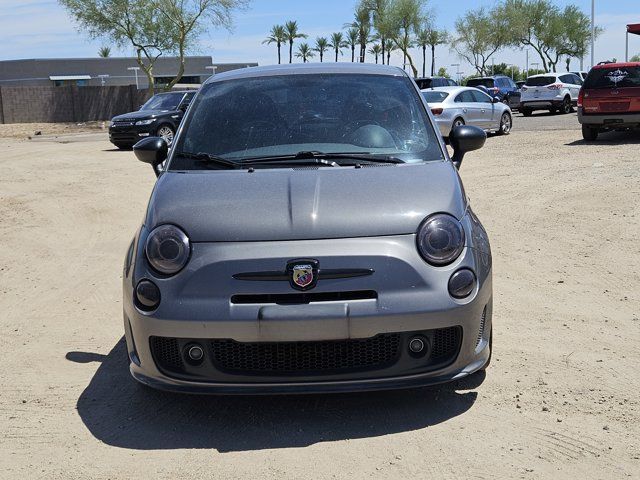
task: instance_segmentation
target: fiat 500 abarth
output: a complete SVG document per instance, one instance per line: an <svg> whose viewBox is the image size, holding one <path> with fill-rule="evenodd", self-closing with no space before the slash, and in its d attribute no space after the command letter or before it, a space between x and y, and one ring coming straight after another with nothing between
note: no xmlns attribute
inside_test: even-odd
<svg viewBox="0 0 640 480"><path fill-rule="evenodd" d="M482 147L486 134L475 126L457 126L449 139L455 151L451 159L416 84L400 69L384 66L308 65L254 68L217 75L208 80L194 98L170 149L162 138L145 138L134 147L137 158L152 165L158 177L143 223L130 246L124 266L124 324L132 376L151 387L187 392L248 393L332 392L410 387L455 380L487 367L491 354L492 310L491 254L487 234L469 206L458 172L464 153Z"/></svg>

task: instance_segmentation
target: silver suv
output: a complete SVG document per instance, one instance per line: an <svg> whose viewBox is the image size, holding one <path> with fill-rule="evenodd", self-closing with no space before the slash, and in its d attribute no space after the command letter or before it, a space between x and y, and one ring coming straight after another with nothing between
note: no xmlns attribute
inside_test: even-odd
<svg viewBox="0 0 640 480"><path fill-rule="evenodd" d="M577 103L579 92L583 82L576 74L570 73L561 74L547 73L528 77L524 85L521 90L520 110L524 116L530 116L534 110L547 110L552 113L559 113L567 114L572 112Z"/></svg>

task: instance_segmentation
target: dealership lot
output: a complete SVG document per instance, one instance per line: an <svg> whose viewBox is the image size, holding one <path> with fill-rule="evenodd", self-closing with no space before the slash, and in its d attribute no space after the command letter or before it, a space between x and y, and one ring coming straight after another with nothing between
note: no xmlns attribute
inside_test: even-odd
<svg viewBox="0 0 640 480"><path fill-rule="evenodd" d="M494 358L485 378L477 376L457 384L411 391L322 396L233 398L178 396L140 388L128 375L122 332L121 269L126 248L141 220L155 178L149 166L136 161L132 153L116 151L101 132L78 137L38 138L37 142L1 137L0 224L0 319L2 331L0 354L0 467L1 477L90 478L172 478L181 477L260 478L632 478L640 468L639 356L640 328L640 161L637 152L639 133L607 133L596 144L584 144L575 114L557 117L538 112L528 119L516 114L511 136L490 138L483 150L468 155L460 171L474 209L490 233L494 255Z"/></svg>

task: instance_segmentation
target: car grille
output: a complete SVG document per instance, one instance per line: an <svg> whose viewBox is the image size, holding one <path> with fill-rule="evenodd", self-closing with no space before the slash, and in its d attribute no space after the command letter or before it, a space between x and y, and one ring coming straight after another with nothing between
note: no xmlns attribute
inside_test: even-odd
<svg viewBox="0 0 640 480"><path fill-rule="evenodd" d="M383 368L394 363L398 357L400 349L400 334L383 334L369 339L305 342L243 343L230 340L213 340L211 344L213 364L220 370L231 373L254 374L324 374L359 371L375 368Z"/></svg>
<svg viewBox="0 0 640 480"><path fill-rule="evenodd" d="M454 361L458 354L462 341L462 327L450 327L426 331L380 334L371 338L321 341L279 342L240 342L229 339L203 339L199 340L151 337L150 344L152 355L159 369L169 375L175 374L179 377L200 380L207 378L216 378L222 375L241 377L255 376L272 377L319 377L362 372L366 376L375 375L376 371L388 372L408 367L416 368L415 362L420 362L422 370L431 370L442 367ZM182 358L183 348L194 341L207 347L205 365L191 368ZM415 335L427 336L430 340L432 349L430 355L422 359L411 359L407 351L408 340Z"/></svg>

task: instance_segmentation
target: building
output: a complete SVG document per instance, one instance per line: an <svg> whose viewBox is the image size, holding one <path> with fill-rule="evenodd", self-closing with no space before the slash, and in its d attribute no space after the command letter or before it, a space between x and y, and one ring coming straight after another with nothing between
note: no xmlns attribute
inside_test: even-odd
<svg viewBox="0 0 640 480"><path fill-rule="evenodd" d="M113 86L136 85L141 89L146 89L148 85L146 74L140 70L135 57L111 57L105 58L98 57L94 58L29 59L0 61L0 86L97 86L106 85ZM200 84L214 72L219 73L240 68L244 68L259 65L254 63L213 64L211 56L192 56L185 59L185 72L179 83L183 86ZM169 83L178 72L179 61L177 57L159 57L153 71L157 86L161 87Z"/></svg>

